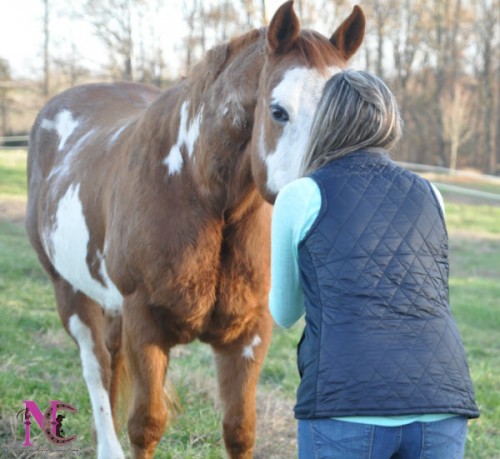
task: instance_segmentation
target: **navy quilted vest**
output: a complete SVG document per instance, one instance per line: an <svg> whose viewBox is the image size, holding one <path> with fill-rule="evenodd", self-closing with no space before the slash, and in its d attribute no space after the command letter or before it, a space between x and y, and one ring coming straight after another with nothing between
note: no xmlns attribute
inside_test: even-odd
<svg viewBox="0 0 500 459"><path fill-rule="evenodd" d="M472 418L479 416L461 339L450 309L448 299L448 282L447 233L441 211L428 181L398 166L382 154L358 152L334 161L312 174L322 193L322 207L315 223L299 246L299 261L301 282L305 295L306 327L298 349L298 363L301 381L297 394L295 414L298 419L350 416L383 416L413 414L460 414Z"/></svg>

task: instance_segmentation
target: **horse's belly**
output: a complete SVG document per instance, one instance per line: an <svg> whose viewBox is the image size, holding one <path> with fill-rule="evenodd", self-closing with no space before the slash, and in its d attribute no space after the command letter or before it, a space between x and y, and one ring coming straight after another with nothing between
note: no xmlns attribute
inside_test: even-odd
<svg viewBox="0 0 500 459"><path fill-rule="evenodd" d="M60 275L77 290L82 292L95 301L102 305L105 310L115 314L121 312L123 297L109 277L106 267L104 254L99 250L89 254L90 240L90 234L79 195L80 185L70 185L68 189L58 202L54 220L48 219L45 223L42 233L42 242L46 252L53 266Z"/></svg>

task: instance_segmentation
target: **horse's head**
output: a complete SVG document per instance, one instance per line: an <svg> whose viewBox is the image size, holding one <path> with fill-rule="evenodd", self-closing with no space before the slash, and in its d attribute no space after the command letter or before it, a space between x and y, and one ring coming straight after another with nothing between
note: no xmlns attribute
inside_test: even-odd
<svg viewBox="0 0 500 459"><path fill-rule="evenodd" d="M260 75L258 101L255 113L251 144L252 170L255 183L265 199L272 203L280 189L289 182L299 177L301 163L306 151L312 120L325 83L333 74L346 67L349 59L357 51L364 37L365 18L361 9L356 6L348 18L346 18L329 39L316 32L300 29L299 21L293 9L293 1L288 1L277 10L267 30L265 63Z"/></svg>

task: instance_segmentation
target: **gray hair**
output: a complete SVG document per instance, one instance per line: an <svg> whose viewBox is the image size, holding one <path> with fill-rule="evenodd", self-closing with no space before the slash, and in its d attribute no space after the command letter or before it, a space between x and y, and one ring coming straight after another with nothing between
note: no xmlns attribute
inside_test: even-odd
<svg viewBox="0 0 500 459"><path fill-rule="evenodd" d="M361 149L388 149L398 142L402 134L403 124L400 112L395 97L383 81L374 75L366 72L349 69L334 75L326 84L312 124L309 143L302 165L302 171L303 175L311 173L331 161Z"/></svg>

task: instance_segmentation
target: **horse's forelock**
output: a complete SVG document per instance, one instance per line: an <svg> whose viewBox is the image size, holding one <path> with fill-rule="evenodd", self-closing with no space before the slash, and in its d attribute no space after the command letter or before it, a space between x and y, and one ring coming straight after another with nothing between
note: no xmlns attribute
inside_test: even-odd
<svg viewBox="0 0 500 459"><path fill-rule="evenodd" d="M335 65L342 68L348 64L338 51L330 42L327 38L316 32L308 29L303 29L298 39L295 44L295 47L301 57L301 60L309 67L314 67L321 71Z"/></svg>

